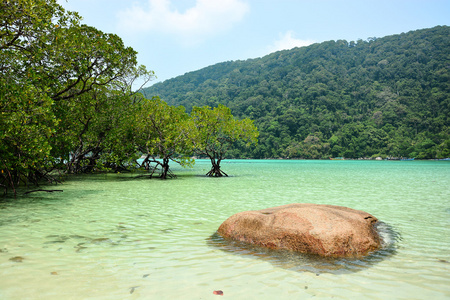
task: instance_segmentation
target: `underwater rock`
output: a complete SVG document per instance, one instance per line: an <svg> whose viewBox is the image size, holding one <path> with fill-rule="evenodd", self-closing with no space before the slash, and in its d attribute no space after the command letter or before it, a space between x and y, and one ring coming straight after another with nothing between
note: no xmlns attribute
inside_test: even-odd
<svg viewBox="0 0 450 300"><path fill-rule="evenodd" d="M107 238L94 238L96 239L92 239L91 242L93 244L111 244L114 242L111 239Z"/></svg>
<svg viewBox="0 0 450 300"><path fill-rule="evenodd" d="M130 294L133 294L136 289L140 287L141 286L134 286L130 288Z"/></svg>
<svg viewBox="0 0 450 300"><path fill-rule="evenodd" d="M14 256L16 257L12 257L8 260L15 262L23 262L24 258L25 257L19 256Z"/></svg>
<svg viewBox="0 0 450 300"><path fill-rule="evenodd" d="M381 240L374 226L378 222L377 218L363 211L340 206L311 204L300 204L296 203L255 211L240 212L230 217L219 226L218 233L224 238L253 244L273 249L287 249L303 253L314 254L327 257L357 257L365 255L381 247Z"/></svg>

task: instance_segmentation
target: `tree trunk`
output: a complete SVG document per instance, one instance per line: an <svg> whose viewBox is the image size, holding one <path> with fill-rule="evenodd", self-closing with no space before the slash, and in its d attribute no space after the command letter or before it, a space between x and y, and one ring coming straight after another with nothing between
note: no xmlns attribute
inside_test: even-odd
<svg viewBox="0 0 450 300"><path fill-rule="evenodd" d="M169 172L169 159L167 158L163 158L163 161L161 165L162 170L161 171L161 179L167 179L167 176Z"/></svg>
<svg viewBox="0 0 450 300"><path fill-rule="evenodd" d="M218 177L227 176L228 178L228 175L220 169L220 165L221 159L216 160L215 158L211 158L212 167L210 171L206 174L206 176L213 177Z"/></svg>

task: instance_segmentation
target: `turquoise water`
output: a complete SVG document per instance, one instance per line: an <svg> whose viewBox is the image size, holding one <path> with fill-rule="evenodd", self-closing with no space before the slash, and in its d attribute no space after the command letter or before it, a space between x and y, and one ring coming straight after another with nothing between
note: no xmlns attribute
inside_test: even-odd
<svg viewBox="0 0 450 300"><path fill-rule="evenodd" d="M231 176L227 178L207 178L203 176L209 169L209 162L200 160L193 169L174 168L178 178L174 180L135 178L136 174L91 175L72 178L53 188L64 189L62 193L34 193L0 201L0 299L215 299L214 290L220 290L230 299L350 299L450 299L450 162L434 161L332 161L236 160L223 161L222 169ZM364 260L327 261L286 252L272 252L227 243L213 235L222 222L234 213L282 205L290 203L314 203L340 205L369 212L387 224L388 247Z"/></svg>

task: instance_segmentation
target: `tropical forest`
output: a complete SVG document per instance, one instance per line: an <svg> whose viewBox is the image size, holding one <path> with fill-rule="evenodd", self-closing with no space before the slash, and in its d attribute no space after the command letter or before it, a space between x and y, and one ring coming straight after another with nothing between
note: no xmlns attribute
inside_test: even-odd
<svg viewBox="0 0 450 300"><path fill-rule="evenodd" d="M142 91L147 98L157 95L170 105L183 106L189 111L195 106L207 105L213 107L220 104L229 107L234 117L253 119L260 133L258 144L250 148L236 148L228 153L229 158L289 158L324 159L333 157L358 158L402 158L435 159L450 157L450 136L449 123L450 109L450 26L440 26L389 36L355 41L337 40L314 44L309 46L276 52L260 58L219 63L154 85Z"/></svg>

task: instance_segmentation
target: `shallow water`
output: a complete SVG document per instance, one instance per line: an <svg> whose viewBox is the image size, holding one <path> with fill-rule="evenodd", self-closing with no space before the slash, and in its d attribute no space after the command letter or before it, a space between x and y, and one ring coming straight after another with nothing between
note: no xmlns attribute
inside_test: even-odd
<svg viewBox="0 0 450 300"><path fill-rule="evenodd" d="M215 299L214 290L222 290L225 297L233 299L355 299L450 299L450 163L443 161L331 161L236 160L224 161L222 169L231 176L227 178L207 178L203 176L209 169L209 162L200 160L193 169L174 168L178 178L174 180L135 178L136 174L108 174L74 177L53 188L64 189L62 193L34 193L0 201L0 299ZM236 212L266 208L290 203L312 203L340 205L369 212L386 224L387 247L363 260L328 260L282 252L276 252L227 243L214 234L221 223Z"/></svg>

